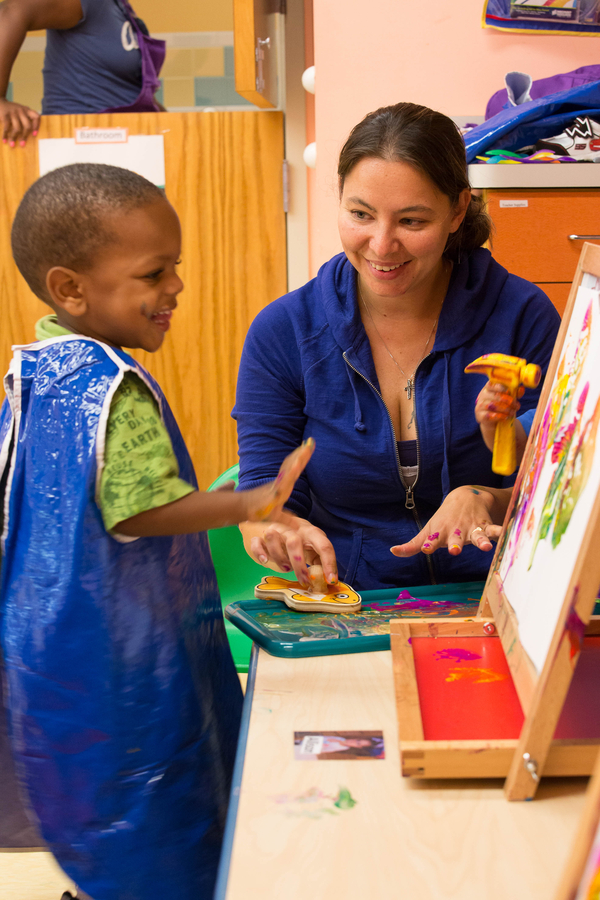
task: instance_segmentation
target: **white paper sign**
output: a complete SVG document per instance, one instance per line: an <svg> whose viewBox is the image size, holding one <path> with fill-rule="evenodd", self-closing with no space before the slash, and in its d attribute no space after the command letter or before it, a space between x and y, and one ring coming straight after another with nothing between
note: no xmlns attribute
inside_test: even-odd
<svg viewBox="0 0 600 900"><path fill-rule="evenodd" d="M77 144L102 143L126 143L128 140L128 128L99 128L86 127L75 129L75 141Z"/></svg>
<svg viewBox="0 0 600 900"><path fill-rule="evenodd" d="M74 138L44 139L39 140L39 164L40 176L57 168L75 163L97 163L113 165L134 171L160 187L165 188L164 137L160 135L131 135L126 142L106 142L78 143ZM123 131L127 129L106 129L106 131ZM105 129L91 129L95 131L105 131Z"/></svg>

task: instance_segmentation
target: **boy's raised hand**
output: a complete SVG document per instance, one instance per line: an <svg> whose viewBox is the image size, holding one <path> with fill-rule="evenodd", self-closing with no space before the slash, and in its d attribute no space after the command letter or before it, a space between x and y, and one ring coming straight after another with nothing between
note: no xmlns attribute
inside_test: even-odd
<svg viewBox="0 0 600 900"><path fill-rule="evenodd" d="M196 490L179 499L137 514L117 524L113 529L116 534L137 537L191 533L227 526L250 520L255 522L268 521L285 524L297 531L297 518L282 509L293 489L296 481L311 457L315 444L314 439L310 438L285 459L276 480L253 490L233 492L233 482L222 486L221 490L205 492Z"/></svg>
<svg viewBox="0 0 600 900"><path fill-rule="evenodd" d="M281 466L277 477L274 481L246 493L248 504L248 521L286 521L290 517L283 513L283 507L292 492L298 478L310 460L315 447L315 442L313 438L308 438L303 444L286 457Z"/></svg>

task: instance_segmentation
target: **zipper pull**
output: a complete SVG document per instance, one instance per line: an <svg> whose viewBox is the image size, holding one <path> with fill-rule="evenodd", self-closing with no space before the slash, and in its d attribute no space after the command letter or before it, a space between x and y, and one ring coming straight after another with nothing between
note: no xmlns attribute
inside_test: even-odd
<svg viewBox="0 0 600 900"><path fill-rule="evenodd" d="M410 510L415 509L415 504L413 495L413 491L412 487L406 487L406 496L405 507Z"/></svg>

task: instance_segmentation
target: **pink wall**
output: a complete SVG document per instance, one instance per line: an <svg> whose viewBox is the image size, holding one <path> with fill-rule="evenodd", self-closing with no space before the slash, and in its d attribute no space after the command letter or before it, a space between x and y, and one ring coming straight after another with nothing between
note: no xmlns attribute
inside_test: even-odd
<svg viewBox="0 0 600 900"><path fill-rule="evenodd" d="M405 99L429 106L450 115L483 115L490 95L503 86L504 73L513 70L525 71L537 79L599 61L600 37L570 37L503 34L480 26L483 0L314 0L314 25L316 84L316 130L317 152L316 186L310 213L311 270L313 275L322 263L341 249L336 226L337 207L336 176L337 155L349 131L367 112Z"/></svg>

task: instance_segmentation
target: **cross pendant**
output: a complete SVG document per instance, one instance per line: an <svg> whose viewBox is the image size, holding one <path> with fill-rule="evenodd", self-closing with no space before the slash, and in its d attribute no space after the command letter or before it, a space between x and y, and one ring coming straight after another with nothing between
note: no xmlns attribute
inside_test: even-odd
<svg viewBox="0 0 600 900"><path fill-rule="evenodd" d="M412 396L413 384L413 382L411 378L407 379L407 384L405 388L404 389L407 393L407 399L410 400Z"/></svg>

